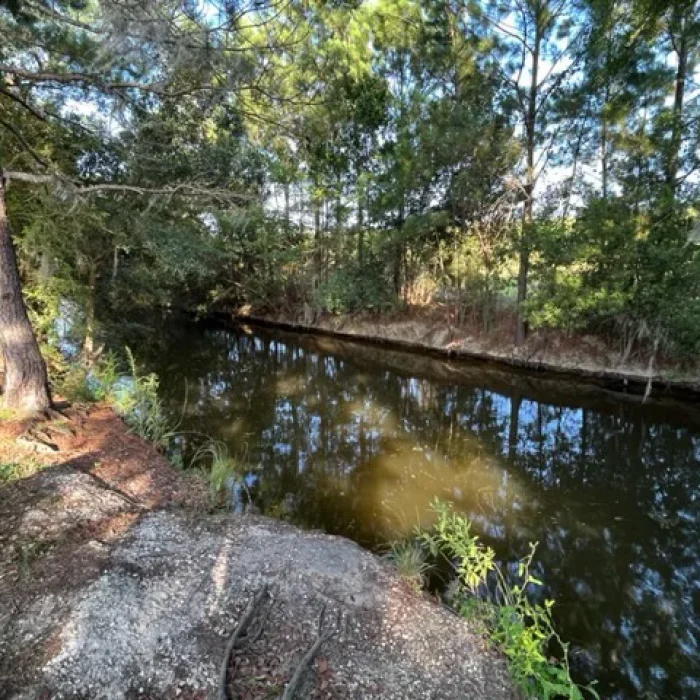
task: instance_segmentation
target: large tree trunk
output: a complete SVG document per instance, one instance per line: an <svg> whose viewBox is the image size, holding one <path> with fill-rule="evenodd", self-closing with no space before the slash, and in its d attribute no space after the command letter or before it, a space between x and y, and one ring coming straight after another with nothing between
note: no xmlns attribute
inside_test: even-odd
<svg viewBox="0 0 700 700"><path fill-rule="evenodd" d="M24 412L37 412L50 409L51 403L46 367L28 317L21 290L18 267L6 210L5 195L5 180L0 171L0 347L4 359L5 375L2 400L2 405L7 408Z"/></svg>

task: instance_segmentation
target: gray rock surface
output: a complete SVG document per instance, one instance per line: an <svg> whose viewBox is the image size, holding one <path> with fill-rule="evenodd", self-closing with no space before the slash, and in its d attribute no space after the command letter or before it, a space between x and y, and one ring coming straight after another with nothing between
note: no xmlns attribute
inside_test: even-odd
<svg viewBox="0 0 700 700"><path fill-rule="evenodd" d="M471 698L495 700L514 697L503 661L487 650L465 622L432 601L408 590L384 562L346 539L305 531L259 516L210 515L185 511L157 511L140 515L112 544L87 537L71 551L55 545L24 587L19 573L12 586L9 565L0 570L0 653L5 655L0 667L0 697L42 700L49 698L216 698L217 679L226 643L251 597L267 583L270 593L260 636L234 652L230 669L235 696L246 698L278 698L300 659L315 639L320 611L335 633L304 675L303 698ZM50 476L84 512L84 501L79 492L96 486L76 473L71 489L65 490L70 473ZM29 505L24 517L15 522L14 543L21 541L25 526L35 532L41 518ZM104 504L112 518L114 509L129 504L102 493L89 517ZM56 570L81 567L75 578L56 578ZM39 489L45 506L48 484ZM22 595L13 595L13 586L23 587Z"/></svg>

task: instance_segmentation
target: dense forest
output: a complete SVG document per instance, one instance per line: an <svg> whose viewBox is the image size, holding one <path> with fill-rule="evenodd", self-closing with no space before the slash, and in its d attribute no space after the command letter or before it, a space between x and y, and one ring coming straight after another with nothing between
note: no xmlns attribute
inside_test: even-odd
<svg viewBox="0 0 700 700"><path fill-rule="evenodd" d="M57 320L69 314L79 332L86 362L96 353L106 329L144 307L179 307L204 312L250 305L253 309L309 313L386 312L444 306L451 321L522 344L538 328L593 334L619 347L621 355L692 362L700 346L700 259L697 215L700 118L697 65L700 12L693 0L376 0L347 2L315 0L0 0L0 340L5 364L4 403L9 408L45 409L52 399L39 346L56 333Z"/></svg>

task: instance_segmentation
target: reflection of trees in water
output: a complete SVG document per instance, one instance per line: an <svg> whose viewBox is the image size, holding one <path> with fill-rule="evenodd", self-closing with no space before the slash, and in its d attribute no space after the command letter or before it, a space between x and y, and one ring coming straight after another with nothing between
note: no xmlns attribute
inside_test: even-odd
<svg viewBox="0 0 700 700"><path fill-rule="evenodd" d="M690 697L700 672L697 666L698 610L693 608L693 587L699 579L697 524L700 437L691 430L645 419L633 406L621 405L614 412L538 403L513 390L510 394L412 377L349 358L306 350L300 344L279 342L273 334L254 335L208 330L169 340L166 367L156 366L173 406L181 407L184 383L169 383L168 374L189 379L187 427L227 441L234 451L244 452L259 474L254 495L267 511L290 510L299 523L350 536L370 546L412 526L434 496L450 499L466 512L502 557L513 559L527 550L528 541L538 540L542 575L550 592L558 601L557 614L563 635L586 648L601 666L603 697L617 689L630 698L648 690L662 697Z"/></svg>

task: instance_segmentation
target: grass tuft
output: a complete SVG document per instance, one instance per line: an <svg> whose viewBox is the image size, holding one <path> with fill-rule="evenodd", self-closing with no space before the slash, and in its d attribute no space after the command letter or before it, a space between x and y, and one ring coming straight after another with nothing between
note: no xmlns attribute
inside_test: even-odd
<svg viewBox="0 0 700 700"><path fill-rule="evenodd" d="M119 377L115 368L113 384L106 396L114 409L124 420L134 433L152 443L160 450L166 450L176 436L178 426L171 423L167 416L163 403L158 394L159 382L157 375L153 373L142 375L138 371L133 353L127 346L126 351L130 372L129 377Z"/></svg>
<svg viewBox="0 0 700 700"><path fill-rule="evenodd" d="M392 543L384 556L394 567L400 579L417 592L423 589L427 581L427 575L430 569L424 548L417 542L413 540L400 540Z"/></svg>
<svg viewBox="0 0 700 700"><path fill-rule="evenodd" d="M232 456L224 443L210 440L198 448L192 459L192 466L205 465L210 494L211 502L214 507L232 507L236 490L245 491L249 501L250 497L245 480L245 475L248 470L244 461Z"/></svg>

